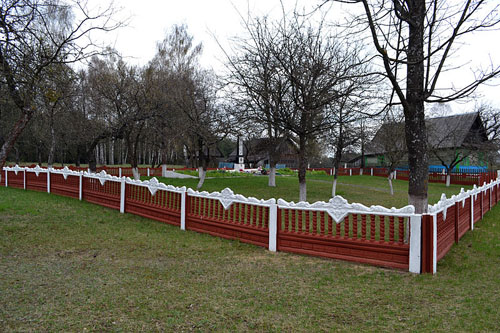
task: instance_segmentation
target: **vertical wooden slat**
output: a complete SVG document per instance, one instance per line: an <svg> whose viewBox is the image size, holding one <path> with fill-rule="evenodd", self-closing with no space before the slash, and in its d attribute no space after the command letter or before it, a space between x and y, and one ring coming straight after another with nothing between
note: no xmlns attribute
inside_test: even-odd
<svg viewBox="0 0 500 333"><path fill-rule="evenodd" d="M324 236L325 234L325 215L324 211L321 211L319 215L320 220L319 225L320 231L319 229L320 235Z"/></svg>
<svg viewBox="0 0 500 333"><path fill-rule="evenodd" d="M395 232L394 231L394 216L389 216L389 240L390 242L394 242L395 238L394 237Z"/></svg>
<svg viewBox="0 0 500 333"><path fill-rule="evenodd" d="M259 224L261 228L265 228L266 226L266 221L268 221L269 220L265 218L267 217L265 216L268 209L267 207L257 206L259 213Z"/></svg>
<svg viewBox="0 0 500 333"><path fill-rule="evenodd" d="M399 243L403 244L404 242L404 218L402 217L397 217L398 221L398 239Z"/></svg>
<svg viewBox="0 0 500 333"><path fill-rule="evenodd" d="M353 238L356 239L358 238L358 216L357 214L353 214L352 216L353 222Z"/></svg>
<svg viewBox="0 0 500 333"><path fill-rule="evenodd" d="M362 214L361 216L362 220L362 239L365 240L366 240L366 214Z"/></svg>
<svg viewBox="0 0 500 333"><path fill-rule="evenodd" d="M379 227L380 229L379 233L380 237L380 241L385 242L385 231L386 223L385 225L386 217L384 216L379 216Z"/></svg>
<svg viewBox="0 0 500 333"><path fill-rule="evenodd" d="M315 235L317 235L317 213L318 212L314 211L312 213L312 233Z"/></svg>
<svg viewBox="0 0 500 333"><path fill-rule="evenodd" d="M327 216L328 230L328 236L333 236L333 222L334 224L333 220L329 214L325 215Z"/></svg>
<svg viewBox="0 0 500 333"><path fill-rule="evenodd" d="M370 226L370 240L373 241L375 240L375 224L376 224L375 220L375 216L369 215L368 216L368 220L367 218L368 223Z"/></svg>

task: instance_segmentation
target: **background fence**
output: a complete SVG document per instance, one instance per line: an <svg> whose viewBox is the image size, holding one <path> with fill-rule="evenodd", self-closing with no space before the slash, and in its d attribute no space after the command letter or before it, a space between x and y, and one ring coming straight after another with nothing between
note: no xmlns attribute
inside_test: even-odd
<svg viewBox="0 0 500 333"><path fill-rule="evenodd" d="M474 229L474 224L481 220L484 214L499 202L500 180L495 180L459 194L450 198L443 196L437 204L430 206L428 214L415 214L413 205L398 209L375 206L368 207L361 204L351 204L338 195L327 202L308 203L304 202L294 203L279 199L261 200L234 194L230 189L211 193L193 191L159 183L156 178L146 181L133 180L127 177L118 177L104 172L90 173L67 169L23 168L16 166L3 168L4 175L3 186L47 192L79 199L117 210L142 216L180 227L184 230L191 230L266 247L272 251L283 251L345 260L407 270L415 273L436 272L437 263L466 232Z"/></svg>

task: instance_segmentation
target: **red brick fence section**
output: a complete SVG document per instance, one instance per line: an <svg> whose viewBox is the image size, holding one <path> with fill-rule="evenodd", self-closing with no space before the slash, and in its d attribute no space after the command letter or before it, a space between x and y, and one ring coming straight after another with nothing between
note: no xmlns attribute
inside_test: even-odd
<svg viewBox="0 0 500 333"><path fill-rule="evenodd" d="M405 270L415 273L435 273L437 263L468 230L473 230L474 226L500 199L500 180L496 180L449 198L443 196L437 204L429 207L429 214L414 214L414 206L407 206L399 209L350 203L338 195L327 202L308 203L304 202L294 203L278 199L261 200L234 194L230 189L211 193L194 191L184 187L178 188L158 182L155 177L145 182L108 174L104 171L93 173L63 169L23 168L16 166L3 168L4 178L2 186L41 191L76 198L117 210L142 216L180 227L183 230L191 230L229 239L233 239L265 247L272 251L283 251L345 260Z"/></svg>
<svg viewBox="0 0 500 333"><path fill-rule="evenodd" d="M489 183L491 181L497 179L497 173L493 171L488 172L472 173L452 173L450 176L450 184L463 185L481 185L485 182ZM379 167L377 168L339 168L338 175L342 176L365 175L385 177L388 177L388 168ZM434 183L446 183L446 174L435 172L429 172L429 182ZM395 179L405 180L409 180L409 171L400 170L396 170L395 175ZM334 169L332 168L315 168L309 170L318 171L323 171L328 175L333 175Z"/></svg>

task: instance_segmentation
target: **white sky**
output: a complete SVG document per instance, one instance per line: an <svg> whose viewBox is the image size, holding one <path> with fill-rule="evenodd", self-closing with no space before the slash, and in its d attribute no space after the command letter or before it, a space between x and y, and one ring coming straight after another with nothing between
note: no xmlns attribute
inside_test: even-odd
<svg viewBox="0 0 500 333"><path fill-rule="evenodd" d="M249 12L254 16L269 15L277 18L281 16L281 6L279 0L149 0L115 0L115 7L121 8L119 20L128 20L128 26L99 37L104 42L111 45L123 55L130 64L144 65L155 55L157 42L162 40L166 34L174 24L187 24L189 33L194 37L196 43L202 42L204 50L200 61L204 67L212 67L216 72L221 69L224 57L213 35L228 49L228 38L243 34L244 30L238 12L244 16ZM478 58L485 66L490 58L496 63L500 63L500 31L477 34L467 39L466 44L462 47L453 61L460 68L451 75L442 77L442 83L459 85L466 77L470 77L470 68L478 66ZM486 87L480 88L481 100L488 101L500 108L500 87ZM297 8L309 10L321 0L283 0L286 10L291 10L297 3ZM459 112L473 111L474 102L452 104L453 112ZM105 6L111 1L107 0L89 0L89 7ZM500 83L499 79L494 83Z"/></svg>

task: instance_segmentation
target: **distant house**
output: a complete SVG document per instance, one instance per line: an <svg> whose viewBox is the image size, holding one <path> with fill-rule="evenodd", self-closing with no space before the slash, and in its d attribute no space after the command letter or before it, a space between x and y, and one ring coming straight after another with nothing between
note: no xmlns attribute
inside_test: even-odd
<svg viewBox="0 0 500 333"><path fill-rule="evenodd" d="M489 142L484 125L478 113L467 113L463 114L426 119L426 126L428 138L429 165L441 165L443 161L448 163L458 156L462 159L457 166L486 166L488 162L485 150ZM366 150L365 161L365 166L383 166L387 165L389 154L397 150L402 150L404 155L398 163L398 167L406 167L408 163L404 133L404 123L391 123L389 124L383 124L379 129Z"/></svg>

